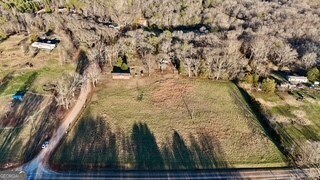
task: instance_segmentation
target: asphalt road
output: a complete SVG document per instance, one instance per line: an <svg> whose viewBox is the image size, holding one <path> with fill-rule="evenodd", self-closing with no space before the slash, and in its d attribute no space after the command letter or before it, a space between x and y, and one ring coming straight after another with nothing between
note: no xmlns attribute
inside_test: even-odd
<svg viewBox="0 0 320 180"><path fill-rule="evenodd" d="M122 179L173 179L177 180L184 179L312 179L310 178L319 179L319 172L315 169L309 169L305 170L297 169L290 169L256 170L252 169L234 170L223 170L201 171L110 171L90 172L86 173L80 172L66 172L60 173L56 172L43 168L40 173L36 173L28 172L28 179L111 179L115 180Z"/></svg>

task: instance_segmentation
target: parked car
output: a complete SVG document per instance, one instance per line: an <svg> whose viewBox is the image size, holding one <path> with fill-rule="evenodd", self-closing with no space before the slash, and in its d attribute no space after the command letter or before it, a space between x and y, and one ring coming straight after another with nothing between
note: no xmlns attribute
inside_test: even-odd
<svg viewBox="0 0 320 180"><path fill-rule="evenodd" d="M42 145L42 149L44 149L48 147L49 143L49 141L45 141Z"/></svg>
<svg viewBox="0 0 320 180"><path fill-rule="evenodd" d="M302 96L299 97L295 100L299 101L303 101L304 99L304 97Z"/></svg>

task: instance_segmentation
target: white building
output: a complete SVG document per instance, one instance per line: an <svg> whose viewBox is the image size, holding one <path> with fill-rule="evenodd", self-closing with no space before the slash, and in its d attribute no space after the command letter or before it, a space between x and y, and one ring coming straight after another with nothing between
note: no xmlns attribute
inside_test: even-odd
<svg viewBox="0 0 320 180"><path fill-rule="evenodd" d="M46 43L40 42L35 42L31 44L32 47L41 49L54 50L52 49L56 48L57 45L55 44Z"/></svg>
<svg viewBox="0 0 320 180"><path fill-rule="evenodd" d="M303 76L288 76L288 81L292 84L307 83L308 81L307 77Z"/></svg>

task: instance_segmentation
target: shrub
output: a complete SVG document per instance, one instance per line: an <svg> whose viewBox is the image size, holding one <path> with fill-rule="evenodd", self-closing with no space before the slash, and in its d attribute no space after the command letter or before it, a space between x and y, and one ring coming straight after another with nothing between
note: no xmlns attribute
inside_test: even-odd
<svg viewBox="0 0 320 180"><path fill-rule="evenodd" d="M32 34L31 33L30 38L31 43L35 42L39 40L39 35L37 34Z"/></svg>
<svg viewBox="0 0 320 180"><path fill-rule="evenodd" d="M148 39L149 45L150 43L153 47L157 47L159 43L159 41L158 37L154 36L150 37Z"/></svg>
<svg viewBox="0 0 320 180"><path fill-rule="evenodd" d="M249 84L253 84L253 75L249 74L244 77L244 81Z"/></svg>
<svg viewBox="0 0 320 180"><path fill-rule="evenodd" d="M0 31L0 41L1 41L7 38L7 36L4 32Z"/></svg>
<svg viewBox="0 0 320 180"><path fill-rule="evenodd" d="M67 5L66 3L67 8L72 9L74 9L79 10L85 6L85 3L80 0L71 0L67 1Z"/></svg>
<svg viewBox="0 0 320 180"><path fill-rule="evenodd" d="M319 78L320 77L320 73L317 67L313 68L312 69L308 71L307 76L308 80L312 82L317 81Z"/></svg>
<svg viewBox="0 0 320 180"><path fill-rule="evenodd" d="M259 77L260 79L259 75L255 75L257 74L253 75L253 86L256 87L258 86L259 82Z"/></svg>
<svg viewBox="0 0 320 180"><path fill-rule="evenodd" d="M119 58L115 66L120 67L122 66L123 62L122 58Z"/></svg>
<svg viewBox="0 0 320 180"><path fill-rule="evenodd" d="M4 2L0 1L1 5L4 6L5 9L15 9L19 11L19 12L26 13L31 13L35 12L39 10L41 5L40 1L24 0L11 0L7 2Z"/></svg>
<svg viewBox="0 0 320 180"><path fill-rule="evenodd" d="M178 73L184 75L185 73L185 68L183 62L180 62L179 69L178 71L180 72Z"/></svg>
<svg viewBox="0 0 320 180"><path fill-rule="evenodd" d="M45 12L48 13L52 13L54 11L48 6L45 7Z"/></svg>
<svg viewBox="0 0 320 180"><path fill-rule="evenodd" d="M121 69L125 71L128 70L129 66L128 68L127 64L123 63L122 62Z"/></svg>
<svg viewBox="0 0 320 180"><path fill-rule="evenodd" d="M275 80L267 78L263 80L262 85L262 90L266 92L267 93L271 93L275 92L276 86Z"/></svg>

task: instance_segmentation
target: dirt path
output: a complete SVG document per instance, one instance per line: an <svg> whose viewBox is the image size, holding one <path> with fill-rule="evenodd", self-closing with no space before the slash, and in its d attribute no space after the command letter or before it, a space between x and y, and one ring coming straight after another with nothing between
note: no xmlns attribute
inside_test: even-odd
<svg viewBox="0 0 320 180"><path fill-rule="evenodd" d="M81 112L84 107L88 97L92 89L91 84L88 79L83 85L81 88L81 90L77 100L75 104L69 112L63 121L63 122L54 134L49 141L50 143L48 147L44 149L31 161L27 163L16 169L17 170L23 170L29 174L41 174L46 168L49 160L52 153L59 144L59 143L65 134L69 127L69 124L71 124L75 121L76 121Z"/></svg>

